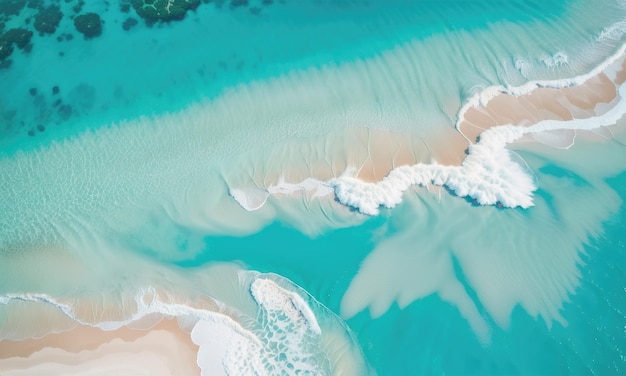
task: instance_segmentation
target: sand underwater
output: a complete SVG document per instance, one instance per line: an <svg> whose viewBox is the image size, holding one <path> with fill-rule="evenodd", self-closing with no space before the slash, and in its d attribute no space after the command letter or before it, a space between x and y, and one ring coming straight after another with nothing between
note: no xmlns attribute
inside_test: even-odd
<svg viewBox="0 0 626 376"><path fill-rule="evenodd" d="M160 375L621 375L626 374L626 84L626 3L619 0L438 0L169 0L0 0L0 375L84 375L107 374Z"/></svg>

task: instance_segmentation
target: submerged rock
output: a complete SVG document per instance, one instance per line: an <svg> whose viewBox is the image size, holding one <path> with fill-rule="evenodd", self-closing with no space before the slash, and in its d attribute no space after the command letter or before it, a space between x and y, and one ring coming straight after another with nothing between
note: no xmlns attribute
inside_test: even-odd
<svg viewBox="0 0 626 376"><path fill-rule="evenodd" d="M38 13L35 17L34 26L36 30L42 34L54 34L60 22L63 17L63 14L58 6L52 5L45 8L40 8Z"/></svg>
<svg viewBox="0 0 626 376"><path fill-rule="evenodd" d="M87 14L77 16L74 20L74 24L77 30L78 31L83 34L86 39L94 38L102 34L102 23L101 19L99 15L95 13L85 13Z"/></svg>
<svg viewBox="0 0 626 376"><path fill-rule="evenodd" d="M166 22L174 20L179 20L183 19L187 11L191 9L195 9L199 4L201 0L130 0L131 4L139 16L143 18L147 21L159 21Z"/></svg>
<svg viewBox="0 0 626 376"><path fill-rule="evenodd" d="M123 30L127 31L131 29L137 25L138 23L138 21L134 18L127 18L123 23Z"/></svg>

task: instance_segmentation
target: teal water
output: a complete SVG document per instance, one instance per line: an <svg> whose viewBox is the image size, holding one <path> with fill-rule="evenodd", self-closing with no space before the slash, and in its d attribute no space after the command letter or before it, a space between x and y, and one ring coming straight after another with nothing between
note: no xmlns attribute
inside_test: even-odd
<svg viewBox="0 0 626 376"><path fill-rule="evenodd" d="M328 196L317 198L308 193L270 196L260 209L246 212L232 197L233 182L252 181L261 192L287 173L290 160L321 158L331 166L348 151L305 146L355 127L398 131L418 137L454 126L458 110L469 97L492 85L521 85L529 81L568 78L587 73L619 49L624 42L626 10L616 1L330 1L254 2L239 8L224 1L203 2L181 21L122 30L122 21L135 13L121 14L116 3L87 3L83 10L99 12L105 22L102 36L84 41L66 16L53 36L34 35L32 52L14 51L10 66L0 69L0 324L0 340L34 337L65 326L52 301L92 308L91 323L108 322L107 303L119 308L121 318L133 316L131 301L142 288L155 287L187 299L212 297L260 339L272 361L281 362L281 346L294 343L285 327L306 336L306 346L325 372L340 363L333 356L364 358L372 375L489 374L621 374L625 373L626 245L626 150L622 133L601 130L592 142L581 136L572 149L560 150L537 144L523 144L513 147L538 181L534 207L509 209L478 206L439 187L411 187L400 205L371 218L341 205ZM280 309L260 307L262 298L250 296L253 283L262 277L242 270L268 273L285 291L299 294L317 318L324 337L317 336L308 316L282 325ZM27 12L4 23L4 29L23 25ZM342 374L366 374L366 368L354 367ZM288 338L285 343L271 342L274 335Z"/></svg>

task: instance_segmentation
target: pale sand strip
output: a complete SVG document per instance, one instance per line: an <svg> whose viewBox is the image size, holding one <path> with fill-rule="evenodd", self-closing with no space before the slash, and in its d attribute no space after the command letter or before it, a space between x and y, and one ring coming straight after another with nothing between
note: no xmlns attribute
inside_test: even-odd
<svg viewBox="0 0 626 376"><path fill-rule="evenodd" d="M538 88L524 95L519 96L503 93L492 98L487 104L469 108L456 128L471 142L475 142L483 131L493 126L510 124L522 126L530 126L542 120L562 120L583 119L598 115L599 105L611 103L617 96L617 88L626 78L626 60L623 56L605 70L617 69L615 83L603 72L591 78L582 84L561 89L547 88Z"/></svg>
<svg viewBox="0 0 626 376"><path fill-rule="evenodd" d="M196 362L198 347L192 342L189 334L180 329L175 319L163 319L149 330L139 330L126 327L111 331L105 331L89 326L79 325L74 329L56 334L50 334L39 339L28 339L20 341L0 341L0 374L78 374L99 371L133 370L139 374L153 374L196 375L201 374ZM111 364L110 359L115 359L116 364ZM27 370L21 373L17 370Z"/></svg>

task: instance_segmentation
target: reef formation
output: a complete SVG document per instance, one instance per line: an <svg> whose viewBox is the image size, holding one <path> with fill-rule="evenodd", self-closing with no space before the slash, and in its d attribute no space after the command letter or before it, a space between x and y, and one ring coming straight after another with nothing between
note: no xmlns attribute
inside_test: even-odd
<svg viewBox="0 0 626 376"><path fill-rule="evenodd" d="M165 22L175 20L180 20L184 18L187 11L195 9L200 4L200 0L131 0L130 3L140 17L150 22L154 22L158 21Z"/></svg>
<svg viewBox="0 0 626 376"><path fill-rule="evenodd" d="M85 39L93 38L101 35L102 31L102 21L99 15L95 13L88 13L75 17L74 22L77 31L84 35Z"/></svg>

